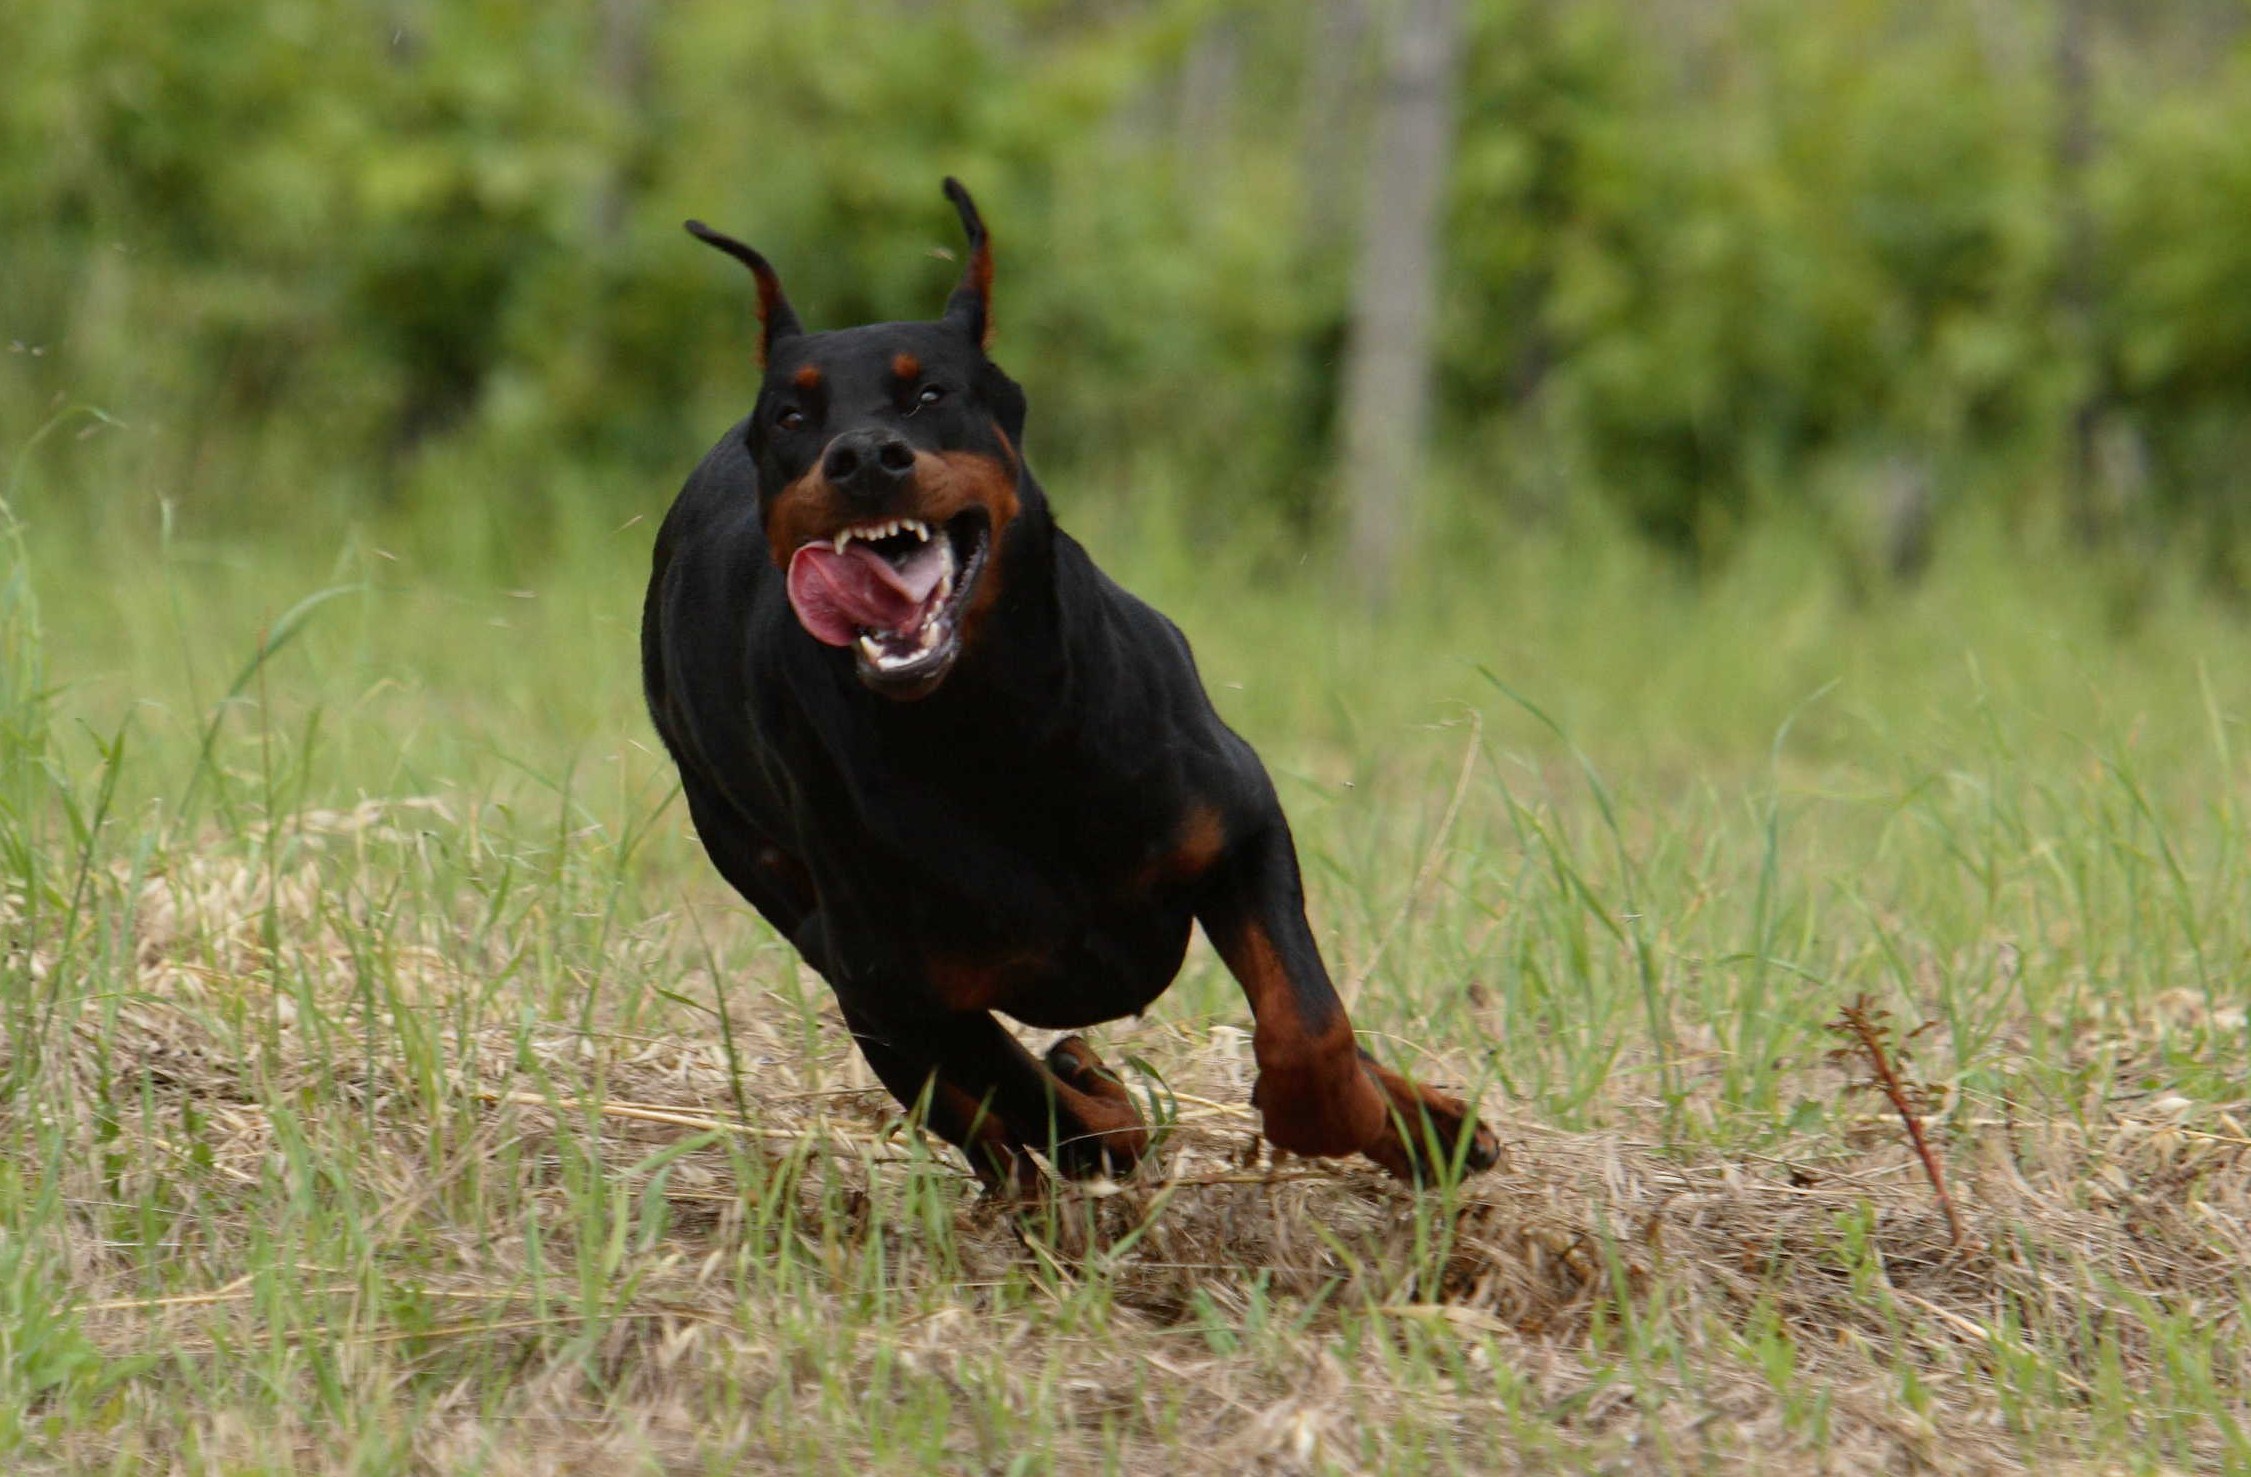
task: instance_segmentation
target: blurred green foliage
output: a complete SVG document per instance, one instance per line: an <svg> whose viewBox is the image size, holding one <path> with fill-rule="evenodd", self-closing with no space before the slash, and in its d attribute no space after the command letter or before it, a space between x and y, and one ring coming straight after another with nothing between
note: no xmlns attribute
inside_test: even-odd
<svg viewBox="0 0 2251 1477"><path fill-rule="evenodd" d="M47 478L107 455L85 497L172 501L213 520L268 528L317 508L345 517L471 517L491 540L535 546L559 500L644 513L751 394L748 281L677 230L697 214L761 246L814 326L934 313L954 269L943 173L976 188L999 241L998 355L1034 389L1033 451L1050 474L1122 498L1154 462L1206 500L1187 511L1205 528L1273 516L1316 527L1341 490L1326 475L1382 0L587 0L387 0L36 0L0 12L0 444L17 447L63 403L97 403L129 427L129 446L43 458ZM1481 0L1469 6L1441 297L1442 481L1494 517L1547 516L1591 498L1656 541L1705 558L1777 512L1848 529L1886 470L1906 466L1937 517L1979 500L2018 520L2090 507L2089 528L2196 537L2232 551L2251 489L2251 41L2234 0L2076 1L2087 26L2089 159L2068 168L2060 37L2074 0Z"/></svg>

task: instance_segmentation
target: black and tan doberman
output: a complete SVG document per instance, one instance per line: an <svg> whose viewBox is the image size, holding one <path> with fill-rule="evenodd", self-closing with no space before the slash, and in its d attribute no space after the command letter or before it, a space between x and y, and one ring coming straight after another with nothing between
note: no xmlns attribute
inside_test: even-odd
<svg viewBox="0 0 2251 1477"><path fill-rule="evenodd" d="M678 765L695 828L716 867L831 985L860 1048L886 1088L964 1152L987 1187L1010 1196L1038 1190L1037 1152L1068 1177L1129 1170L1148 1135L1128 1093L1075 1034L1035 1059L994 1016L1069 1031L1142 1012L1172 982L1199 923L1246 992L1255 1018L1256 1104L1271 1143L1303 1156L1365 1155L1408 1180L1493 1164L1498 1146L1465 1104L1390 1071L1362 1051L1309 931L1290 828L1259 757L1217 717L1177 627L1109 579L1057 522L1022 453L1026 396L987 356L993 257L969 194L946 181L970 241L966 269L938 320L806 332L762 255L695 222L688 229L749 267L757 283L765 377L753 409L703 458L661 527L643 618L644 682L654 722Z"/></svg>

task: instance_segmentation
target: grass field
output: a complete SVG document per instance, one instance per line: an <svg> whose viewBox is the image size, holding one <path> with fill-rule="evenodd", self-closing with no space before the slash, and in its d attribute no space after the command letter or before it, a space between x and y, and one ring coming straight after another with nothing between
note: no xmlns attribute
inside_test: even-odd
<svg viewBox="0 0 2251 1477"><path fill-rule="evenodd" d="M1183 621L1223 709L1267 755L1299 832L1317 932L1378 1054L1481 1094L1508 1147L1495 1174L1416 1196L1363 1167L1271 1160L1252 1132L1246 1010L1204 946L1151 1016L1097 1033L1167 1125L1161 1151L1134 1182L1066 1196L1027 1234L981 1206L960 1160L905 1129L850 1050L824 987L726 891L698 852L638 704L632 637L650 524L566 532L535 572L491 581L345 531L316 555L137 532L88 540L24 495L0 620L0 845L7 861L0 1023L0 1459L9 1471L901 1472L2248 1470L2251 863L2245 817L2251 630L2156 583L2127 625L2102 573L1965 536L1920 589L1858 603L1788 538L1760 545L1700 594L1636 554L1551 532L1452 556L1385 622L1357 620L1308 572L1185 552L1160 526L1097 522L1095 552ZM1935 1148L1962 1222L1957 1243L1899 1116L1831 1022L1863 996Z"/></svg>

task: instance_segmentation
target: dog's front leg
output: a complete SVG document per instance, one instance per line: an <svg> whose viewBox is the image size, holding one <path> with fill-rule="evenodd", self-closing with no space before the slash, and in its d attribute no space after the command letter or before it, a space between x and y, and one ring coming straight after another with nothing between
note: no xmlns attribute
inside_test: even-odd
<svg viewBox="0 0 2251 1477"><path fill-rule="evenodd" d="M1404 1179L1425 1180L1438 1163L1457 1156L1468 1170L1487 1169L1498 1159L1498 1144L1465 1104L1380 1066L1362 1053L1306 922L1299 870L1288 828L1278 811L1229 845L1206 879L1197 912L1200 923L1247 994L1255 1019L1253 1046L1260 1073L1253 1097L1270 1142L1298 1155L1335 1156L1361 1152Z"/></svg>
<svg viewBox="0 0 2251 1477"><path fill-rule="evenodd" d="M1036 1145L1070 1178L1129 1172L1148 1146L1148 1133L1128 1094L1081 1038L1073 1035L1055 1044L1044 1063L1034 1058L998 1020L985 1010L909 1016L859 1011L839 992L847 1023L870 1066L903 1107L924 1109L926 1126L961 1149L989 1193L1008 1199L1034 1199L1041 1191L1041 1173L1027 1150Z"/></svg>
<svg viewBox="0 0 2251 1477"><path fill-rule="evenodd" d="M920 1109L926 1127L962 1151L986 1192L1006 1198L1031 1199L1040 1192L1041 1176L1026 1143L1005 1114L990 1062L964 1039L957 1023L946 1019L903 1019L856 1009L849 997L839 995L846 1021L864 1058L892 1096L910 1113Z"/></svg>

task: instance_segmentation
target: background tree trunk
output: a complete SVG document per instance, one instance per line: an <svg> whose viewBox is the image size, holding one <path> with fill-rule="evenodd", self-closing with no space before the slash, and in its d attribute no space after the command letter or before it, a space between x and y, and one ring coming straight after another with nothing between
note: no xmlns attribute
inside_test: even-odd
<svg viewBox="0 0 2251 1477"><path fill-rule="evenodd" d="M615 249L624 235L631 191L630 174L638 167L646 132L642 120L647 116L652 65L650 52L649 11L645 0L600 0L599 82L605 100L615 112L615 125L626 131L633 142L616 152L593 202L593 238L605 249Z"/></svg>
<svg viewBox="0 0 2251 1477"><path fill-rule="evenodd" d="M1304 120L1301 131L1306 202L1306 240L1316 255L1341 261L1351 246L1348 237L1357 196L1353 186L1363 178L1356 170L1364 151L1354 145L1364 119L1369 70L1364 48L1370 21L1369 0L1317 0L1304 8L1306 50Z"/></svg>
<svg viewBox="0 0 2251 1477"><path fill-rule="evenodd" d="M1404 0L1393 10L1383 90L1376 109L1374 146L1368 155L1361 245L1343 390L1343 493L1350 512L1349 554L1352 575L1366 603L1380 606L1393 591L1401 552L1407 547L1422 481L1430 416L1431 349L1440 205L1451 151L1455 65L1461 36L1458 0Z"/></svg>
<svg viewBox="0 0 2251 1477"><path fill-rule="evenodd" d="M2055 68L2058 115L2056 142L2062 259L2058 282L2058 302L2064 331L2085 379L2070 409L2065 466L2067 513L2080 540L2090 546L2105 542L2110 531L2098 484L2098 448L2108 379L2095 319L2095 231L2085 183L2095 147L2090 50L2091 0L2061 0L2057 17Z"/></svg>

